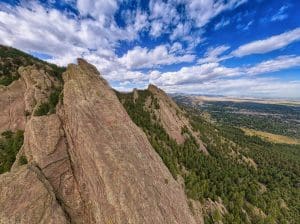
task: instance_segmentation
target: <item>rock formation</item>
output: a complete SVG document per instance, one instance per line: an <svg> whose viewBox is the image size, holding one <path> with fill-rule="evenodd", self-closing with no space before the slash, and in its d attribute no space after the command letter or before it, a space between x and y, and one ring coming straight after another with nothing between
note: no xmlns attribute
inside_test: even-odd
<svg viewBox="0 0 300 224"><path fill-rule="evenodd" d="M56 199L54 192L50 184L39 169L34 165L27 165L19 168L18 170L3 174L0 177L0 223L11 224L21 223L24 224L36 224L40 223L59 224L65 224L70 223L67 216Z"/></svg>
<svg viewBox="0 0 300 224"><path fill-rule="evenodd" d="M79 59L79 65L70 65L64 75L64 105L61 111L64 127L69 144L69 152L73 166L75 179L77 180L82 198L85 203L86 212L95 223L195 223L189 211L184 194L148 141L144 133L132 122L113 91L99 75L95 68L84 61Z"/></svg>
<svg viewBox="0 0 300 224"><path fill-rule="evenodd" d="M26 117L25 116L25 108L24 97L26 86L25 84L22 80L18 80L14 82L9 86L1 86L0 84L0 133L1 133L6 130L12 130L14 131L19 129L24 130Z"/></svg>
<svg viewBox="0 0 300 224"><path fill-rule="evenodd" d="M208 154L207 150L202 142L199 137L199 133L194 132L190 124L190 123L185 114L178 106L165 92L154 85L150 84L148 87L148 89L155 97L158 101L159 105L159 109L156 109L156 114L160 121L162 125L170 137L174 139L178 144L182 144L185 140L184 132L183 134L182 129L186 127L189 131L195 138L200 147L200 150L207 154Z"/></svg>
<svg viewBox="0 0 300 224"><path fill-rule="evenodd" d="M192 224L196 222L188 206L186 197L182 188L174 179L158 155L149 143L145 134L132 121L119 101L115 93L94 67L83 60L79 60L77 65L71 63L63 75L64 83L60 101L56 107L54 113L41 116L34 116L37 109L41 104L47 102L52 89L62 85L58 79L49 75L45 70L30 66L19 68L21 78L10 85L1 89L0 98L1 112L5 112L1 117L1 131L8 129L25 129L24 143L10 172L0 175L0 223L102 223L106 224L115 223L149 223ZM27 158L28 164L20 165L19 160L23 155ZM11 101L6 101L6 96L10 96Z"/></svg>

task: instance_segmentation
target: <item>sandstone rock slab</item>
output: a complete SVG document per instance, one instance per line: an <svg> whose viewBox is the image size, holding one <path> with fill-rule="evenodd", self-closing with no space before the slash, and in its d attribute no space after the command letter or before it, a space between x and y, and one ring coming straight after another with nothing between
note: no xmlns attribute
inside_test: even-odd
<svg viewBox="0 0 300 224"><path fill-rule="evenodd" d="M69 222L64 212L57 201L50 185L37 168L33 166L24 166L16 171L0 175L0 223L11 224L68 224Z"/></svg>

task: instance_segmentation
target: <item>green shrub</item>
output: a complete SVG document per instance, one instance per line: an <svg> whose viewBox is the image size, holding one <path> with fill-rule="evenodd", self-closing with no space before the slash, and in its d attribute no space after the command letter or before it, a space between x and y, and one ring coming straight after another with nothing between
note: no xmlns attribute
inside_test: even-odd
<svg viewBox="0 0 300 224"><path fill-rule="evenodd" d="M117 92L117 95L133 121L139 126L140 126L147 135L149 140L153 147L160 156L169 170L172 175L176 179L179 172L175 149L171 151L172 147L178 149L178 146L174 140L170 139L168 135L160 123L151 119L151 113L145 108L145 103L148 98L151 97L154 108L157 109L159 108L159 104L157 98L155 98L151 92L147 90L139 90L139 95L134 104L133 97L133 93L122 94ZM154 118L157 116L152 116Z"/></svg>
<svg viewBox="0 0 300 224"><path fill-rule="evenodd" d="M49 71L49 73L50 75L55 77L59 79L61 81L63 81L62 77L62 73L66 71L66 67L60 67L54 64L49 64L52 69L53 70Z"/></svg>
<svg viewBox="0 0 300 224"><path fill-rule="evenodd" d="M24 165L28 163L27 158L23 155L21 156L20 156L19 160L19 164L22 165Z"/></svg>
<svg viewBox="0 0 300 224"><path fill-rule="evenodd" d="M37 116L43 116L48 114L50 110L50 106L48 102L44 102L46 103L41 103L40 105L35 111L34 115Z"/></svg>
<svg viewBox="0 0 300 224"><path fill-rule="evenodd" d="M49 97L49 103L50 109L50 113L55 113L55 109L57 104L58 104L61 91L61 89L59 88L55 88L51 93Z"/></svg>
<svg viewBox="0 0 300 224"><path fill-rule="evenodd" d="M3 172L8 172L15 161L16 160L16 156L23 144L24 134L23 135L24 131L19 130L15 132L15 133L11 131L7 131L3 132L0 138L0 174L5 173Z"/></svg>
<svg viewBox="0 0 300 224"><path fill-rule="evenodd" d="M20 76L18 75L13 75L10 74L0 77L0 85L9 86L13 81L18 80Z"/></svg>
<svg viewBox="0 0 300 224"><path fill-rule="evenodd" d="M45 102L41 104L40 105L36 110L34 114L36 116L43 116L48 114L52 114L55 113L55 109L57 104L59 101L61 90L60 88L56 88L52 90L49 97L48 102Z"/></svg>

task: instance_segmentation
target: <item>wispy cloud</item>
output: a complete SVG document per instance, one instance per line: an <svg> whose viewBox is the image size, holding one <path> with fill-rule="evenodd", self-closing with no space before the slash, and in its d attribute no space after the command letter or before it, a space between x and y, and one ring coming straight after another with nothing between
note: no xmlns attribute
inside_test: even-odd
<svg viewBox="0 0 300 224"><path fill-rule="evenodd" d="M260 54L270 52L275 50L280 49L296 41L300 41L300 28L296 28L296 29L289 31L286 32L279 35L272 36L266 39L254 41L247 44L241 46L237 49L231 53L232 56L241 57L252 54Z"/></svg>
<svg viewBox="0 0 300 224"><path fill-rule="evenodd" d="M190 16L195 22L197 27L202 27L207 24L210 20L224 11L236 8L241 5L247 2L247 0L237 0L219 1L211 0L203 1L195 0L191 0L189 1L188 2L188 11Z"/></svg>
<svg viewBox="0 0 300 224"><path fill-rule="evenodd" d="M226 19L222 18L222 20L215 25L214 29L217 30L221 29L221 28L226 26L230 24L230 19Z"/></svg>
<svg viewBox="0 0 300 224"><path fill-rule="evenodd" d="M278 11L276 14L271 17L271 21L281 21L288 18L287 9L291 6L289 5L283 5Z"/></svg>
<svg viewBox="0 0 300 224"><path fill-rule="evenodd" d="M240 28L245 31L245 30L249 30L250 26L252 25L254 21L252 21L254 20L250 21L245 25L241 26Z"/></svg>
<svg viewBox="0 0 300 224"><path fill-rule="evenodd" d="M279 71L289 68L300 66L300 56L291 55L287 55L285 56L280 56L274 59L264 61L252 67L245 69L245 73L250 75L254 75L272 72Z"/></svg>
<svg viewBox="0 0 300 224"><path fill-rule="evenodd" d="M208 49L204 55L204 57L199 59L198 58L198 63L201 64L212 62L218 62L225 59L226 58L220 57L225 51L227 51L230 47L227 45L223 45L213 48L212 47L208 48Z"/></svg>
<svg viewBox="0 0 300 224"><path fill-rule="evenodd" d="M115 10L115 5L107 2L108 6L100 5L106 9L106 13L99 13L95 8L100 7L95 3L88 4L89 1L85 1L81 6L78 0L78 8L83 16L93 16L93 18L86 17L80 19L77 17L69 17L68 14L58 10L45 8L41 5L36 3L32 3L26 7L21 6L9 7L0 11L0 39L1 43L17 47L26 51L34 51L49 54L55 58L60 60L62 64L72 62L76 57L85 55L91 53L89 49L97 49L94 54L110 56L114 55L114 49L117 45L119 41L124 40L130 41L138 38L138 34L146 24L146 20L143 14L136 13L135 21L124 28L118 27L112 16Z"/></svg>

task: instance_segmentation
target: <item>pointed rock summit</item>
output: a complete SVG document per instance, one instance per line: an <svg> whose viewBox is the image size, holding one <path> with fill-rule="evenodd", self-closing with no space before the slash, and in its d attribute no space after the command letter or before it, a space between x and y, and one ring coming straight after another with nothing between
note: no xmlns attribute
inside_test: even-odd
<svg viewBox="0 0 300 224"><path fill-rule="evenodd" d="M190 213L183 190L172 177L160 158L150 144L145 135L131 120L114 92L93 66L80 59L78 65L70 65L64 75L64 88L63 92L64 98L61 113L64 128L69 145L69 151L74 175L79 187L80 194L85 204L86 214L96 223L195 223Z"/></svg>

